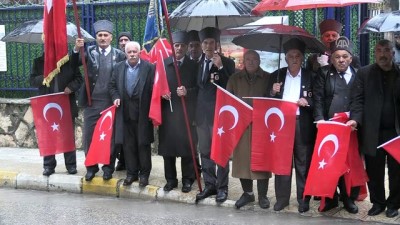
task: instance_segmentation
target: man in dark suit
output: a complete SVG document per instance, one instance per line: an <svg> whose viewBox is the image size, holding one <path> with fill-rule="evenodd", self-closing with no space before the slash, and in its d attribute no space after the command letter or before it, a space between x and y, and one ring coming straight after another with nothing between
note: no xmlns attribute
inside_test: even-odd
<svg viewBox="0 0 400 225"><path fill-rule="evenodd" d="M117 106L115 126L115 144L123 144L123 148L127 172L127 176L123 183L124 187L130 185L135 181L139 180L139 186L143 187L147 186L152 166L151 159L151 144L154 140L153 130L153 126L148 116L150 107L155 67L147 61L140 59L140 44L132 41L126 43L125 50L127 60L117 63L114 68L109 86L109 91L113 104Z"/></svg>
<svg viewBox="0 0 400 225"><path fill-rule="evenodd" d="M309 211L309 195L303 199L303 194L306 180L311 160L312 153L315 140L315 126L313 123L313 116L312 83L313 72L300 68L304 59L305 43L298 39L293 38L284 43L283 47L286 55L285 57L288 67L275 71L270 78L268 88L270 97L296 102L299 108L296 113L296 118L295 139L293 148L294 162L296 173L296 183L298 207L298 212L303 213ZM275 190L277 201L274 207L274 211L279 211L289 205L291 189L291 184L292 176L275 175Z"/></svg>
<svg viewBox="0 0 400 225"><path fill-rule="evenodd" d="M177 187L178 183L176 168L176 158L181 156L182 186L182 192L186 193L191 191L191 186L195 179L195 173L190 144L186 125L183 119L184 115L181 96L184 96L187 112L191 130L191 137L194 144L197 142L194 126L194 121L197 93L197 78L196 74L198 69L198 64L186 56L188 45L188 34L184 31L178 31L171 34L176 57L176 61L180 74L181 86L178 86L178 82L174 64L174 60L173 56L167 58L164 62L168 83L171 93L164 95L161 103L162 111L162 123L159 127L159 141L158 154L163 156L164 162L164 172L167 183L164 187L164 191L169 191ZM173 111L171 111L170 105L171 103Z"/></svg>
<svg viewBox="0 0 400 225"><path fill-rule="evenodd" d="M198 35L198 31L194 30L192 30L188 32L188 37L189 41L188 48L188 54L191 60L195 60L193 61L198 62L201 60L202 52L201 43Z"/></svg>
<svg viewBox="0 0 400 225"><path fill-rule="evenodd" d="M400 69L393 61L394 54L393 45L389 40L380 40L375 47L375 63L360 69L357 73L352 89L350 111L350 120L346 123L358 129L360 133L360 138L359 142L361 151L365 154L365 158L366 170L369 178L368 187L370 195L370 200L373 205L368 212L368 216L374 216L379 214L387 208L386 212L386 216L390 218L397 216L400 205L400 165L392 156L382 149L377 149L378 146L392 139L400 134L399 114L400 106ZM385 183L384 185L386 161L388 170L389 182L389 195L387 199L385 197Z"/></svg>
<svg viewBox="0 0 400 225"><path fill-rule="evenodd" d="M69 94L71 110L72 120L73 122L78 115L78 108L76 102L75 96L75 92L79 89L83 81L83 79L78 67L72 65L69 61L63 65L60 69L60 73L55 76L51 82L49 87L43 84L44 76L44 53L43 55L35 59L34 60L32 69L30 77L30 86L39 88L39 94L42 95L60 92L65 92L63 93ZM65 165L69 174L77 174L76 163L76 151L64 153ZM44 168L43 175L49 176L55 172L55 168L57 163L54 155L44 157L43 166Z"/></svg>
<svg viewBox="0 0 400 225"><path fill-rule="evenodd" d="M100 20L93 24L96 35L96 39L97 45L88 47L85 55L88 71L89 86L91 95L91 105L87 105L87 99L86 86L83 85L80 92L78 101L80 106L84 107L84 113L83 144L86 156L87 155L92 139L93 134L97 121L100 117L100 112L113 105L108 90L108 84L115 64L125 59L125 54L121 51L115 48L111 47L113 25L110 21L104 20ZM110 164L102 167L104 180L110 180L114 171L114 167L116 155L114 142L112 141L110 160ZM78 50L84 46L84 40L78 38L75 43L74 52L72 55L72 61L77 64L81 64ZM91 181L99 170L98 165L88 166L85 178L86 181Z"/></svg>
<svg viewBox="0 0 400 225"><path fill-rule="evenodd" d="M334 113L347 112L350 110L350 95L351 87L354 81L356 73L356 69L351 66L353 53L352 52L351 44L346 37L341 37L332 43L331 52L331 65L326 66L326 68L320 69L318 75L315 79L314 92L314 118L316 122L327 120L334 117ZM360 187L352 187L350 196L347 194L344 176L339 179L338 187L339 185L340 194L343 201L344 207L349 213L358 213L358 208L354 202L359 194ZM336 207L338 207L338 195L336 191L333 199L327 198L325 207L320 211L326 211ZM357 151L356 149L348 149Z"/></svg>
<svg viewBox="0 0 400 225"><path fill-rule="evenodd" d="M199 32L199 37L202 45L203 55L199 63L199 68L197 78L198 92L196 114L196 120L198 140L198 146L201 156L202 169L205 186L204 190L196 196L196 202L212 195L217 194L216 199L218 203L224 202L227 198L228 192L228 186L229 164L225 167L217 166L217 173L215 162L210 159L211 141L214 117L214 113L216 100L216 87L213 83L225 88L230 75L235 72L235 66L234 61L217 53L217 47L220 40L220 31L212 27L206 27Z"/></svg>

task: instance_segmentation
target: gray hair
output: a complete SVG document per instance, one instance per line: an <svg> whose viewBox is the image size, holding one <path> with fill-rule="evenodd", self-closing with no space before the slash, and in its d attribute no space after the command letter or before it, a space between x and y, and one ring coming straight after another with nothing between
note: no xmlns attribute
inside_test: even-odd
<svg viewBox="0 0 400 225"><path fill-rule="evenodd" d="M140 53L141 48L139 43L135 41L128 41L125 46L125 53L128 46L131 46L136 47Z"/></svg>

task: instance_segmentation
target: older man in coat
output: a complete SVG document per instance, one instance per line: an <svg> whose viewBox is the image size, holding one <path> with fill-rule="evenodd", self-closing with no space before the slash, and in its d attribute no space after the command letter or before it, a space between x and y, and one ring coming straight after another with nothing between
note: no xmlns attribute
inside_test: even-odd
<svg viewBox="0 0 400 225"><path fill-rule="evenodd" d="M115 144L123 144L123 148L127 172L127 176L123 183L124 187L139 179L139 186L143 187L147 186L152 166L151 159L151 144L154 140L153 126L148 116L150 107L155 68L153 65L146 61L140 59L140 45L136 42L126 42L125 49L127 59L115 65L109 86L109 91L113 104L117 106L115 129Z"/></svg>

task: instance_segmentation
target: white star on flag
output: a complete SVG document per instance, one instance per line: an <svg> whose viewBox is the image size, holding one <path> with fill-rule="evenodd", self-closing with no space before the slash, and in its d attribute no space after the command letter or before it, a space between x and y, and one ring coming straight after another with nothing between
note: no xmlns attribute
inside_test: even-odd
<svg viewBox="0 0 400 225"><path fill-rule="evenodd" d="M319 162L319 168L317 169L324 169L325 165L327 164L324 159L323 160Z"/></svg>
<svg viewBox="0 0 400 225"><path fill-rule="evenodd" d="M217 132L220 137L221 137L223 133L225 133L223 129L223 127L219 128L218 127L218 132Z"/></svg>
<svg viewBox="0 0 400 225"><path fill-rule="evenodd" d="M100 140L103 141L105 140L106 133L105 135L104 130L100 136Z"/></svg>
<svg viewBox="0 0 400 225"><path fill-rule="evenodd" d="M57 124L54 122L52 126L51 126L53 130L53 131L58 130L59 130L59 124Z"/></svg>
<svg viewBox="0 0 400 225"><path fill-rule="evenodd" d="M271 139L269 140L272 142L274 142L276 137L273 131L270 136Z"/></svg>

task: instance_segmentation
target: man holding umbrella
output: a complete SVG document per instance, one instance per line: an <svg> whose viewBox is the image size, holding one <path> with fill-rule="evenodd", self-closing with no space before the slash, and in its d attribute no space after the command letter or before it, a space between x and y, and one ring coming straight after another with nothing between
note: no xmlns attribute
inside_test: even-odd
<svg viewBox="0 0 400 225"><path fill-rule="evenodd" d="M218 166L216 173L216 164L210 159L211 143L216 97L216 87L213 83L225 88L230 75L235 72L235 65L234 61L221 55L216 51L220 40L220 30L213 27L206 27L199 32L199 36L203 52L203 55L199 63L199 68L197 80L197 85L199 89L197 99L196 120L198 139L198 145L201 156L202 169L205 186L204 190L196 195L196 201L204 199L212 195L217 194L216 200L219 204L223 202L227 199L228 191L228 186L229 164L224 167Z"/></svg>

